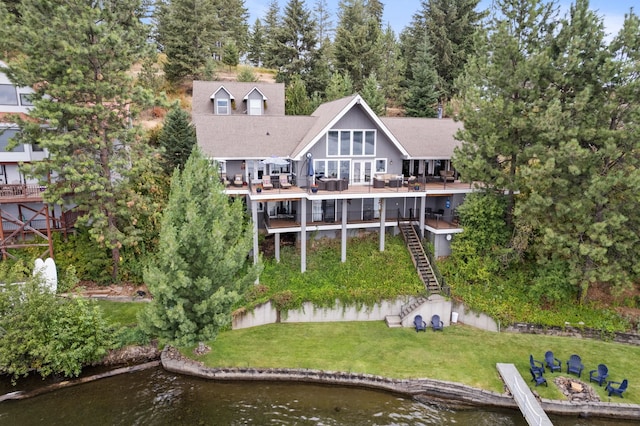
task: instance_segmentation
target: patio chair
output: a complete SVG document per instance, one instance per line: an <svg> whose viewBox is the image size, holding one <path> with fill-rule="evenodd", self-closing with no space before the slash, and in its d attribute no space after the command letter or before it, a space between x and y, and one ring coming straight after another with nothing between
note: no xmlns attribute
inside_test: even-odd
<svg viewBox="0 0 640 426"><path fill-rule="evenodd" d="M416 315L414 319L414 325L416 332L423 331L427 332L426 331L426 323L423 319L421 315Z"/></svg>
<svg viewBox="0 0 640 426"><path fill-rule="evenodd" d="M280 174L280 181L279 179L280 184L280 188L285 189L291 188L291 183L289 183L288 179L288 175L284 174Z"/></svg>
<svg viewBox="0 0 640 426"><path fill-rule="evenodd" d="M273 185L271 181L271 177L268 175L263 175L262 180L262 186L264 190L268 190L273 189Z"/></svg>
<svg viewBox="0 0 640 426"><path fill-rule="evenodd" d="M619 395L622 399L623 397L623 392L627 390L628 385L628 381L629 380L625 379L621 382L609 381L605 388L606 391L608 391L608 396L611 396L613 394ZM618 387L612 386L615 384L619 385Z"/></svg>
<svg viewBox="0 0 640 426"><path fill-rule="evenodd" d="M544 366L542 362L534 359L532 354L530 354L530 369L537 372L538 370L541 374L542 373L546 372Z"/></svg>
<svg viewBox="0 0 640 426"><path fill-rule="evenodd" d="M431 319L431 327L433 330L434 331L439 331L437 330L443 331L443 323L440 318L439 315L435 314L437 315L433 315Z"/></svg>
<svg viewBox="0 0 640 426"><path fill-rule="evenodd" d="M604 364L599 364L597 368L597 370L591 370L590 373L590 382L595 382L599 384L599 386L602 386L608 376L608 369L606 365Z"/></svg>
<svg viewBox="0 0 640 426"><path fill-rule="evenodd" d="M548 350L545 354L545 367L549 369L550 372L559 371L561 372L561 362L559 359L555 358L553 352Z"/></svg>
<svg viewBox="0 0 640 426"><path fill-rule="evenodd" d="M567 362L567 373L571 373L576 374L579 378L581 375L581 373L584 368L584 365L582 364L580 356L573 354Z"/></svg>
<svg viewBox="0 0 640 426"><path fill-rule="evenodd" d="M233 183L234 186L241 187L243 186L243 179L242 174L235 174L235 175Z"/></svg>
<svg viewBox="0 0 640 426"><path fill-rule="evenodd" d="M538 369L539 370L535 370L532 368L530 368L530 372L532 376L532 381L534 381L536 387L539 385L544 383L548 388L548 384L546 380L543 375L543 372Z"/></svg>

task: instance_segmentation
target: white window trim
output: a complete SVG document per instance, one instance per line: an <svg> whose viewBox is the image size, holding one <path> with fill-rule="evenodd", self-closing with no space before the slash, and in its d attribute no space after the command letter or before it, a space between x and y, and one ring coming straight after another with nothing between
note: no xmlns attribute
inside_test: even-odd
<svg viewBox="0 0 640 426"><path fill-rule="evenodd" d="M352 157L359 158L370 158L375 157L377 149L377 129L331 129L325 133L325 153L327 158L348 158ZM363 137L362 142L362 148L363 154L359 154L357 155L353 154L353 136L354 132L361 132ZM341 136L342 132L349 132L350 136L349 149L349 154L340 154L341 148ZM329 154L329 134L332 132L337 132L338 136L337 143L338 143L337 150L338 154ZM366 154L366 134L369 132L373 132L374 138L373 154Z"/></svg>

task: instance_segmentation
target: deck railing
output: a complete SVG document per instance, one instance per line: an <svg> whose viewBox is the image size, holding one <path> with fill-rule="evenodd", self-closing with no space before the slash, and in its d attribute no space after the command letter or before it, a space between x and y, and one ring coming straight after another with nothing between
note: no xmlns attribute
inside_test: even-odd
<svg viewBox="0 0 640 426"><path fill-rule="evenodd" d="M0 184L0 198L13 197L11 198L20 197L40 197L42 192L45 190L45 187L37 184Z"/></svg>

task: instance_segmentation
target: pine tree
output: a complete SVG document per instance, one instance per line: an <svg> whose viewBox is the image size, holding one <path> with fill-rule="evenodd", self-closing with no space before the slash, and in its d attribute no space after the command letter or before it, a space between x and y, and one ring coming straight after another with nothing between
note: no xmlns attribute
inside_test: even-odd
<svg viewBox="0 0 640 426"><path fill-rule="evenodd" d="M216 56L220 57L220 53L216 45L222 40L222 26L215 3L210 1L174 0L159 0L155 9L155 18L157 26L156 35L156 41L167 58L164 67L165 75L168 81L175 83L186 77L202 78L206 63Z"/></svg>
<svg viewBox="0 0 640 426"><path fill-rule="evenodd" d="M247 57L251 64L258 67L262 66L264 61L266 45L265 35L263 27L261 21L257 18L252 29L250 36L248 47L248 53Z"/></svg>
<svg viewBox="0 0 640 426"><path fill-rule="evenodd" d="M354 87L359 90L363 87L364 81L371 73L377 73L380 62L379 40L381 36L381 27L376 15L377 11L374 5L370 7L362 0L341 0L339 4L339 20L334 45L335 69L341 73L348 73L353 80Z"/></svg>
<svg viewBox="0 0 640 426"><path fill-rule="evenodd" d="M404 73L403 64L400 48L394 32L389 24L380 40L381 62L379 68L379 73L377 76L384 97L388 103L395 103L400 100L402 91L401 86Z"/></svg>
<svg viewBox="0 0 640 426"><path fill-rule="evenodd" d="M288 84L294 75L300 76L305 83L307 78L311 73L317 59L316 51L318 43L315 25L310 13L305 7L303 0L289 0L285 8L282 25L276 33L275 44L277 49L276 62L278 70L277 81Z"/></svg>
<svg viewBox="0 0 640 426"><path fill-rule="evenodd" d="M107 0L96 3L72 0L63 3L24 0L20 3L21 21L0 27L0 50L22 52L20 60L8 61L10 78L18 85L33 87L36 91L30 120L19 122L23 130L20 142L39 146L49 153L47 161L37 162L25 169L26 173L39 177L47 188L43 196L48 203L63 205L75 204L80 212L79 225L89 225L92 237L112 251L112 279L117 280L121 247L137 243L142 231L137 226L139 214L148 207L147 201L131 184L131 180L154 168L155 159L140 135L140 128L132 125L140 108L150 105L151 95L135 84L130 72L133 65L142 61L148 51L148 29L141 21L145 11L138 0ZM50 175L56 176L52 186L45 178ZM40 123L47 123L49 130L43 131Z"/></svg>
<svg viewBox="0 0 640 426"><path fill-rule="evenodd" d="M237 45L233 39L230 39L225 43L222 58L222 62L229 67L230 70L238 65L239 61L239 53Z"/></svg>
<svg viewBox="0 0 640 426"><path fill-rule="evenodd" d="M438 100L437 84L438 78L433 63L429 42L426 38L420 45L415 61L412 65L413 73L413 79L408 82L408 86L407 97L404 104L407 116L418 117L435 117Z"/></svg>
<svg viewBox="0 0 640 426"><path fill-rule="evenodd" d="M183 170L185 164L197 142L195 129L190 120L189 114L178 106L174 106L165 118L163 127L158 139L159 145L164 149L163 156L165 169L170 175L176 167Z"/></svg>
<svg viewBox="0 0 640 426"><path fill-rule="evenodd" d="M281 22L280 11L278 3L278 0L272 0L269 4L267 12L264 21L264 25L265 41L266 41L264 53L264 65L268 68L276 68L277 66L278 46L276 41L277 35L281 28Z"/></svg>
<svg viewBox="0 0 640 426"><path fill-rule="evenodd" d="M216 0L217 10L221 31L218 37L218 41L223 40L233 40L238 50L240 56L248 51L249 39L249 23L248 25L249 13L244 4L244 0Z"/></svg>
<svg viewBox="0 0 640 426"><path fill-rule="evenodd" d="M213 340L220 329L230 324L232 306L256 279L260 270L259 264L247 265L247 255L252 245L252 224L245 219L243 201L238 198L231 201L224 191L216 170L196 147L182 170L176 169L172 179L168 204L163 214L158 254L145 274L145 281L154 297L139 317L140 327L149 334L178 345L189 345L201 341Z"/></svg>
<svg viewBox="0 0 640 426"><path fill-rule="evenodd" d="M383 115L385 110L385 98L383 92L380 90L378 81L375 74L371 74L365 81L361 94L362 97L373 111L378 115Z"/></svg>
<svg viewBox="0 0 640 426"><path fill-rule="evenodd" d="M310 115L314 107L312 104L310 99L307 94L306 86L300 77L296 75L292 79L285 92L285 113L288 115Z"/></svg>
<svg viewBox="0 0 640 426"><path fill-rule="evenodd" d="M326 101L331 101L339 99L354 94L354 89L352 81L348 74L344 75L337 73L333 73L331 77L330 81L325 93Z"/></svg>
<svg viewBox="0 0 640 426"><path fill-rule="evenodd" d="M331 13L326 0L316 0L313 9L313 17L317 25L317 33L320 43L324 44L326 39L330 41L335 31L331 17Z"/></svg>

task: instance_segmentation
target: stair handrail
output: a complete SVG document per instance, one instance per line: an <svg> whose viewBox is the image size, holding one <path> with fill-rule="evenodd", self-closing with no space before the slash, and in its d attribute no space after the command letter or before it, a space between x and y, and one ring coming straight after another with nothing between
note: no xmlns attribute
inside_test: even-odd
<svg viewBox="0 0 640 426"><path fill-rule="evenodd" d="M434 270L430 256L426 252L424 245L418 235L414 227L410 221L404 221L404 224L409 224L410 226L411 232L415 239L420 245L423 254L427 260L427 266L431 271L436 283L437 288L442 292L443 288L440 282L441 275L439 277ZM408 243L408 239L409 237L406 233L404 227L400 226L401 232L406 244ZM431 293L428 287L428 283L424 282L424 278L421 278L425 286L427 296ZM414 263L417 270L417 260L414 254L410 248L409 250L414 260Z"/></svg>

